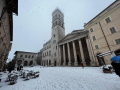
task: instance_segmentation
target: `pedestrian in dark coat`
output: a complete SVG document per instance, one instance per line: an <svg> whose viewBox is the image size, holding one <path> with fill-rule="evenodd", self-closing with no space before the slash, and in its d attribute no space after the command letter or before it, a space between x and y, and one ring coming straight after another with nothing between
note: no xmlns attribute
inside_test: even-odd
<svg viewBox="0 0 120 90"><path fill-rule="evenodd" d="M11 73L12 69L10 65L8 68L9 73Z"/></svg>
<svg viewBox="0 0 120 90"><path fill-rule="evenodd" d="M113 60L111 64L115 70L115 72L120 78L120 63L116 63L116 60Z"/></svg>
<svg viewBox="0 0 120 90"><path fill-rule="evenodd" d="M81 62L81 65L83 69L84 67L83 62Z"/></svg>
<svg viewBox="0 0 120 90"><path fill-rule="evenodd" d="M20 64L20 71L23 67L22 64L21 66Z"/></svg>
<svg viewBox="0 0 120 90"><path fill-rule="evenodd" d="M19 66L17 66L17 72L19 70Z"/></svg>

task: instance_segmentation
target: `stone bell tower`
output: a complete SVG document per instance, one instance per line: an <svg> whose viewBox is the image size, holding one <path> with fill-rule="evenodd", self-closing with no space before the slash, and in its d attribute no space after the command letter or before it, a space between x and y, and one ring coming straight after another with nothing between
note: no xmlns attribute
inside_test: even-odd
<svg viewBox="0 0 120 90"><path fill-rule="evenodd" d="M51 41L51 51L52 59L51 57L52 61L51 59L52 63L51 61L52 66L57 66L59 64L58 57L58 41L62 39L64 36L65 38L65 33L64 20L64 16L62 12L57 8L57 10L56 8L52 14L52 26Z"/></svg>

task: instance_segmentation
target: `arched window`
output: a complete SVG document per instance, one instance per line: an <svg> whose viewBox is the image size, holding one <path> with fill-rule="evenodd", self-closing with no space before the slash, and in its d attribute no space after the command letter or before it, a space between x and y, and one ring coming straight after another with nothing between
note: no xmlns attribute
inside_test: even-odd
<svg viewBox="0 0 120 90"><path fill-rule="evenodd" d="M59 20L59 25L61 25L61 22Z"/></svg>
<svg viewBox="0 0 120 90"><path fill-rule="evenodd" d="M57 22L56 20L56 24L57 26Z"/></svg>
<svg viewBox="0 0 120 90"><path fill-rule="evenodd" d="M56 13L55 18L57 18L57 14Z"/></svg>

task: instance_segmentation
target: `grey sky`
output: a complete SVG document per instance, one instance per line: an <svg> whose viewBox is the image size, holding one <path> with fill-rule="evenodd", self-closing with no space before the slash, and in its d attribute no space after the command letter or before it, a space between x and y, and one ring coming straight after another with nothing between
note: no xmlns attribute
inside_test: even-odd
<svg viewBox="0 0 120 90"><path fill-rule="evenodd" d="M13 59L14 53L16 51L24 51L37 52L41 50L39 49L42 49L44 43L50 39L51 37L52 17L52 13L57 7L62 11L64 15L65 29L65 34L67 34L73 31L73 30L82 29L83 29L83 25L89 21L93 18L99 13L103 10L109 5L116 0L18 0L18 16L16 16L14 15L13 23L14 21L13 32L13 44L8 58Z"/></svg>

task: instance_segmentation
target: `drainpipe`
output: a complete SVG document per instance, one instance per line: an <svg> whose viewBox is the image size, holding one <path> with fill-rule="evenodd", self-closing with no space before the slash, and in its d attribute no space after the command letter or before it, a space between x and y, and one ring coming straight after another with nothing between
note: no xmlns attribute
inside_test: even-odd
<svg viewBox="0 0 120 90"><path fill-rule="evenodd" d="M111 49L109 45L105 35L103 31L103 29L100 22L99 23L100 27L104 36L106 42L109 49L110 52L111 50ZM112 53L111 52L111 54L112 54Z"/></svg>

